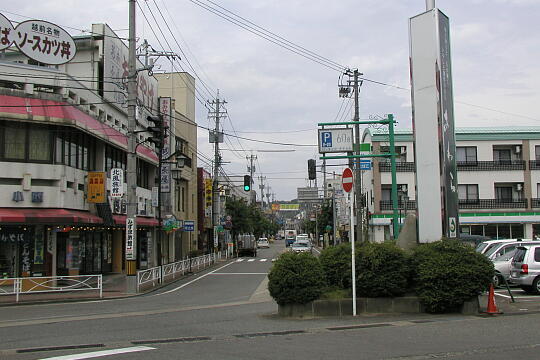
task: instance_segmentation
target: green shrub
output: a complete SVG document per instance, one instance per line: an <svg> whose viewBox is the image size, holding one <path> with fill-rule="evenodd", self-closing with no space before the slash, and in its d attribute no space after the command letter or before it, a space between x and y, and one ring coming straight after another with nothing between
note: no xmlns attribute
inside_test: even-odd
<svg viewBox="0 0 540 360"><path fill-rule="evenodd" d="M444 240L421 245L416 248L411 259L411 264L413 271L413 280L416 293L428 312L437 313L455 311L466 301L487 289L494 275L494 268L492 263L485 257L477 253L474 249L455 240Z"/></svg>
<svg viewBox="0 0 540 360"><path fill-rule="evenodd" d="M341 245L329 247L322 251L319 258L325 275L328 286L341 289L347 289L351 288L352 279L351 268L351 248L350 243L342 243Z"/></svg>
<svg viewBox="0 0 540 360"><path fill-rule="evenodd" d="M278 304L282 305L287 304L304 304L308 302L319 298L325 288L326 284L322 267L318 259L312 255L307 253L302 253L298 254L292 253L284 253L275 261L268 276L269 280L268 287L270 294Z"/></svg>
<svg viewBox="0 0 540 360"><path fill-rule="evenodd" d="M409 271L408 260L405 252L392 243L367 243L359 246L356 252L356 289L357 295L361 296L370 297L401 296L407 291L409 275Z"/></svg>

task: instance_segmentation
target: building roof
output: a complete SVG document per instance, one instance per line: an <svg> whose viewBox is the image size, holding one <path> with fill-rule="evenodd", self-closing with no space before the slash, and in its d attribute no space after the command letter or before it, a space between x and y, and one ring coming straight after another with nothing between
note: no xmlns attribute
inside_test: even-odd
<svg viewBox="0 0 540 360"><path fill-rule="evenodd" d="M456 128L456 141L462 141L487 140L540 140L540 127L465 127L463 128ZM388 141L388 130L384 128L377 129L371 128L364 129L363 140L369 135L374 143L375 142ZM412 129L395 129L395 142L409 142L413 141L413 134Z"/></svg>

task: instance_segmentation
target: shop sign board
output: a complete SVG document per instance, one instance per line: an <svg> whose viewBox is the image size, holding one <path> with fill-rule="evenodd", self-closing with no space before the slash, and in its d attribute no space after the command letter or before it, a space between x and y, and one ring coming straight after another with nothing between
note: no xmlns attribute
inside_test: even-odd
<svg viewBox="0 0 540 360"><path fill-rule="evenodd" d="M125 247L126 260L136 260L136 223L134 218L127 218L126 221L126 249Z"/></svg>
<svg viewBox="0 0 540 360"><path fill-rule="evenodd" d="M152 191L151 196L152 206L154 207L158 207L159 188L160 187L155 186L156 187L152 187Z"/></svg>
<svg viewBox="0 0 540 360"><path fill-rule="evenodd" d="M172 152L173 147L171 134L174 134L174 130L173 123L175 123L171 121L171 97L160 97L159 100L160 112L163 117L163 126L167 129L164 136L163 140L162 155L162 159L168 159ZM163 163L161 167L161 193L169 193L171 190L171 168L170 163Z"/></svg>
<svg viewBox="0 0 540 360"><path fill-rule="evenodd" d="M4 50L6 49L12 44L13 40L14 30L13 26L9 20L4 15L0 14L0 50Z"/></svg>
<svg viewBox="0 0 540 360"><path fill-rule="evenodd" d="M124 174L122 169L118 168L115 168L111 169L111 197L114 198L122 198L124 194L124 190L123 186L124 180Z"/></svg>
<svg viewBox="0 0 540 360"><path fill-rule="evenodd" d="M76 51L76 45L72 37L63 29L57 25L46 21L38 20L28 20L18 24L14 31L12 38L17 48L25 55L34 60L45 64L56 65L64 64L70 61L75 57Z"/></svg>
<svg viewBox="0 0 540 360"><path fill-rule="evenodd" d="M87 201L90 203L105 203L105 195L106 191L105 186L105 180L106 172L88 172L88 182Z"/></svg>
<svg viewBox="0 0 540 360"><path fill-rule="evenodd" d="M318 129L319 134L318 139L319 149L319 153L349 152L353 151L353 128L342 128L340 129Z"/></svg>

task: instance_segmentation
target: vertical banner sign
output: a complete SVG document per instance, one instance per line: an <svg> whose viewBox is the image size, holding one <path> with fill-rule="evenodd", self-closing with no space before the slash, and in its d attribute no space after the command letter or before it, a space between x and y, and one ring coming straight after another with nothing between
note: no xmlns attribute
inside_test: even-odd
<svg viewBox="0 0 540 360"><path fill-rule="evenodd" d="M167 97L159 97L159 106L160 112L163 117L163 124L165 128L169 128L165 131L165 135L163 140L162 157L163 159L167 159L171 155L173 151L172 146L172 138L171 134L174 134L173 122L171 120L171 98ZM161 193L169 193L171 188L171 168L170 163L163 163L161 171Z"/></svg>
<svg viewBox="0 0 540 360"><path fill-rule="evenodd" d="M441 157L442 175L441 183L443 187L444 215L443 229L446 229L446 236L453 238L457 237L457 230L459 226L457 179L455 134L454 125L453 96L450 47L450 40L449 19L442 12L438 11L439 45L439 65L437 77L437 90L439 94L439 120L440 132L442 135L442 150Z"/></svg>
<svg viewBox="0 0 540 360"><path fill-rule="evenodd" d="M105 180L106 172L88 172L88 182L87 201L90 203L105 203L105 195L106 191L105 186Z"/></svg>
<svg viewBox="0 0 540 360"><path fill-rule="evenodd" d="M123 170L119 168L115 168L111 169L111 190L110 194L112 198L122 198L124 194L124 189L123 185L124 181L123 179L124 177Z"/></svg>
<svg viewBox="0 0 540 360"><path fill-rule="evenodd" d="M126 260L136 260L136 227L134 218L126 218L126 243L125 252Z"/></svg>
<svg viewBox="0 0 540 360"><path fill-rule="evenodd" d="M205 179L205 214L206 218L211 216L212 206L212 195L213 197L212 186L213 186L212 179Z"/></svg>
<svg viewBox="0 0 540 360"><path fill-rule="evenodd" d="M155 186L157 187L152 187L152 191L151 196L152 205L153 207L157 207L159 205L158 203L159 191L159 187Z"/></svg>

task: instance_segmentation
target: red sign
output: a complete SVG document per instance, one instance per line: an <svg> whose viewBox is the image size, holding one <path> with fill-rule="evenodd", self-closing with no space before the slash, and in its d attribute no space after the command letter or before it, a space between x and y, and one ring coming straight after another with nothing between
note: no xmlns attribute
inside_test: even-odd
<svg viewBox="0 0 540 360"><path fill-rule="evenodd" d="M345 192L347 192L347 193L351 191L353 187L353 174L351 169L349 168L345 168L342 175L342 186Z"/></svg>

